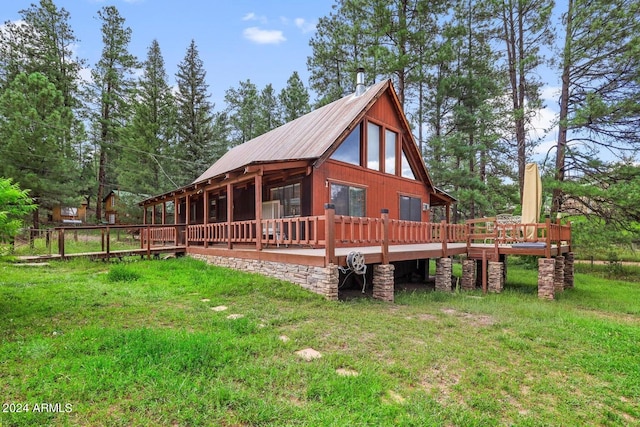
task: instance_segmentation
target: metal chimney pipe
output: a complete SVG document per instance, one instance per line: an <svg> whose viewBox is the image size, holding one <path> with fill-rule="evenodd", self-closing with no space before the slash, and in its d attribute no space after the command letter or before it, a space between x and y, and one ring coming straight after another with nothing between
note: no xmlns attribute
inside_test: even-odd
<svg viewBox="0 0 640 427"><path fill-rule="evenodd" d="M358 96L363 95L366 89L364 82L364 68L360 67L357 70L356 81L356 85L355 96Z"/></svg>

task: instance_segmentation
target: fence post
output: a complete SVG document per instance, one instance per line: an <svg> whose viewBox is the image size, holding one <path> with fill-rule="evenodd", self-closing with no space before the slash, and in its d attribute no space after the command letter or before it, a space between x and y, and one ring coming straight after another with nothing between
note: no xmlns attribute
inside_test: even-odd
<svg viewBox="0 0 640 427"><path fill-rule="evenodd" d="M385 208L381 210L382 230L382 242L381 246L382 252L382 264L384 265L389 264L389 210Z"/></svg>
<svg viewBox="0 0 640 427"><path fill-rule="evenodd" d="M147 259L150 260L151 258L151 238L150 227L151 226L147 225L146 234L147 232Z"/></svg>
<svg viewBox="0 0 640 427"><path fill-rule="evenodd" d="M547 216L545 221L546 227L546 242L545 257L547 258L551 258L551 221L549 217Z"/></svg>
<svg viewBox="0 0 640 427"><path fill-rule="evenodd" d="M325 267L330 264L334 264L335 258L335 204L326 203L324 206L325 212Z"/></svg>

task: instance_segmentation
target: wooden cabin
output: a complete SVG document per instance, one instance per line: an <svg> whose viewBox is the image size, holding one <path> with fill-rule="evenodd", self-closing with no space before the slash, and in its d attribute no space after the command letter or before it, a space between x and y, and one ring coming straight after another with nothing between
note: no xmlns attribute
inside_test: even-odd
<svg viewBox="0 0 640 427"><path fill-rule="evenodd" d="M324 204L335 204L335 214L363 217L379 215L381 209L389 209L389 218L429 222L432 206L450 206L454 199L434 186L413 138L390 80L379 83L357 94L347 96L230 150L190 185L143 201L147 223L164 223L167 219L158 206L167 202L176 204L175 223L198 224L251 220L260 218L324 215Z"/></svg>
<svg viewBox="0 0 640 427"><path fill-rule="evenodd" d="M448 224L450 206L456 200L434 186L415 142L391 81L385 80L365 89L363 76L359 74L356 92L231 149L191 184L144 200L144 222L150 226L141 236L141 244L149 247L166 242L185 247L188 254L219 265L257 272L295 282L329 298L338 298L339 266L352 266L357 255L358 265L373 266L373 295L380 299L393 300L395 264L447 257L470 252L470 245L476 241L483 243L496 233L495 229L488 234L477 222L473 227L478 239L469 237L470 224ZM473 252L485 264L489 261L499 261L504 254L495 238L492 243ZM550 257L551 251L550 234L536 227L536 239L546 239L536 253ZM437 208L445 212L437 222L432 217L432 209ZM441 287L451 287L451 279L442 279ZM558 254L569 249L557 243ZM428 271L428 263L422 262L422 269Z"/></svg>
<svg viewBox="0 0 640 427"><path fill-rule="evenodd" d="M51 213L51 221L56 223L71 224L77 224L81 223L86 222L87 216L87 203L83 203L79 206L65 206L58 204L53 206Z"/></svg>

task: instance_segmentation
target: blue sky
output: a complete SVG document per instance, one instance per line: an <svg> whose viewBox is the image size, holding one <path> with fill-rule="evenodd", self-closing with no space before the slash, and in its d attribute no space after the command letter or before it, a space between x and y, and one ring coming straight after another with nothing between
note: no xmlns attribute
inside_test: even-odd
<svg viewBox="0 0 640 427"><path fill-rule="evenodd" d="M70 12L70 23L80 41L77 51L78 56L87 60L92 67L100 57L102 47L100 22L97 18L97 13L103 6L112 5L117 7L127 26L132 29L132 39L129 50L141 60L146 58L147 50L153 39L158 39L171 85L179 62L183 59L189 44L194 38L207 73L207 82L217 111L223 108L224 90L238 86L239 82L249 79L261 89L271 82L277 92L285 87L287 80L295 70L299 73L304 83L308 84L306 61L311 52L308 41L314 34L317 20L332 10L333 0L116 0L109 1L92 0L53 0L56 5ZM0 0L0 22L20 19L19 10L27 8L39 0Z"/></svg>

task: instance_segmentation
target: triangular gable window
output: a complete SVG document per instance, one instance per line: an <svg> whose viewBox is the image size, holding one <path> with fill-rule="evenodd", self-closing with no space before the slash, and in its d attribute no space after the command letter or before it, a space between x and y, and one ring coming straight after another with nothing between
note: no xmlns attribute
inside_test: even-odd
<svg viewBox="0 0 640 427"><path fill-rule="evenodd" d="M360 165L361 154L360 134L361 136L361 126L359 123L330 157L332 159L356 165Z"/></svg>
<svg viewBox="0 0 640 427"><path fill-rule="evenodd" d="M411 179L416 180L416 178L404 150L402 151L401 164L401 175L402 177Z"/></svg>

